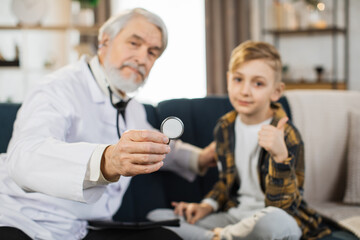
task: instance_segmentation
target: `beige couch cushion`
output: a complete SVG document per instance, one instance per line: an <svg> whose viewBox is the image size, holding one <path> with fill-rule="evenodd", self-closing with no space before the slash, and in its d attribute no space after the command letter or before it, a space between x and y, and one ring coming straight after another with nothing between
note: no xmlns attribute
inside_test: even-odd
<svg viewBox="0 0 360 240"><path fill-rule="evenodd" d="M348 133L348 114L349 110L355 108L360 109L360 93L355 91L325 90L292 90L284 92L287 98L290 106L294 124L299 130L302 136L305 147L305 176L304 197L309 202L319 202L342 201L344 196L344 191L346 184L346 157Z"/></svg>
<svg viewBox="0 0 360 240"><path fill-rule="evenodd" d="M349 112L349 121L350 119L349 135L348 154L347 161L347 181L345 194L344 201L345 203L356 204L360 205L360 110L354 110Z"/></svg>
<svg viewBox="0 0 360 240"><path fill-rule="evenodd" d="M331 219L335 221L340 225L346 229L353 233L358 237L360 237L360 207L357 206L345 205L341 203L333 203L325 202L327 203L321 202L323 203L312 203L310 206L318 211L321 215Z"/></svg>

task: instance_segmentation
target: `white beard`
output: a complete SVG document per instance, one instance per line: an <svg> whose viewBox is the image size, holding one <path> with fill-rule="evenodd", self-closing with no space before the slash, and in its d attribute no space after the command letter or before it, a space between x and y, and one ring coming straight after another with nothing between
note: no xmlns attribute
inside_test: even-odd
<svg viewBox="0 0 360 240"><path fill-rule="evenodd" d="M131 93L135 92L139 88L145 84L146 78L142 82L138 83L137 82L137 73L132 73L130 77L126 78L122 75L120 70L117 68L113 66L106 60L105 59L104 66L105 74L106 74L110 87L111 87L119 91L121 91L127 93ZM126 64L128 63L123 63Z"/></svg>
<svg viewBox="0 0 360 240"><path fill-rule="evenodd" d="M125 78L121 75L120 71L116 68L112 67L108 70L105 66L105 70L109 83L109 85L117 90L119 90L126 93L130 93L135 91L144 84L144 82L138 83L136 81L137 77L137 73L132 73L130 77L129 78Z"/></svg>

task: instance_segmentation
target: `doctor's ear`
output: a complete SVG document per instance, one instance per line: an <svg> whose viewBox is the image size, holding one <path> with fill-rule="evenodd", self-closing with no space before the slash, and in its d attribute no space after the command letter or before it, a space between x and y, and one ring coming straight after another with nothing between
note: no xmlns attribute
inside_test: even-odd
<svg viewBox="0 0 360 240"><path fill-rule="evenodd" d="M108 52L108 48L110 40L108 35L106 34L104 34L99 42L97 53L97 54L99 58L100 63L103 63L104 59Z"/></svg>
<svg viewBox="0 0 360 240"><path fill-rule="evenodd" d="M103 42L105 43L102 43L98 45L98 49L103 48L101 47L107 46L107 42Z"/></svg>
<svg viewBox="0 0 360 240"><path fill-rule="evenodd" d="M99 42L98 49L100 49L105 46L108 46L109 38L108 34L104 33L100 41Z"/></svg>

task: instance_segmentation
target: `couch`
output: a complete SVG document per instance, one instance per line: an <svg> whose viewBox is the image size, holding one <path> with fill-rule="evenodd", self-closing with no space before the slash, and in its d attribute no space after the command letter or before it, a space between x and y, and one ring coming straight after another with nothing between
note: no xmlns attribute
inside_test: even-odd
<svg viewBox="0 0 360 240"><path fill-rule="evenodd" d="M360 198L356 200L356 194L360 194L360 180L358 182L354 173L355 179L349 179L349 172L355 172L356 166L360 170L360 165L352 166L348 164L349 152L352 145L352 152L358 148L350 141L354 134L350 127L354 125L354 121L350 121L351 112L360 111L360 92L331 90L291 90L286 92L280 101L287 112L291 121L297 126L303 138L305 145L305 162L306 166L304 196L308 203L323 215L334 231L331 236L327 236L323 239L358 239L360 235ZM124 197L123 204L115 215L113 220L120 221L146 221L146 214L153 209L160 208L170 208L171 201L184 201L199 202L216 181L218 172L216 168L211 168L204 177L197 177L194 182L189 182L173 173L165 171L159 171L151 174L134 176ZM207 146L213 139L213 129L218 118L233 108L226 96L193 99L172 99L161 102L156 106L144 104L149 121L154 127L159 128L162 120L169 116L177 116L184 122L185 130L181 138L184 141L202 147ZM12 131L12 127L19 104L0 103L0 152L5 152ZM354 162L360 162L360 157L355 151L352 155L359 160ZM349 196L348 189L353 191ZM347 198L347 203L343 200Z"/></svg>

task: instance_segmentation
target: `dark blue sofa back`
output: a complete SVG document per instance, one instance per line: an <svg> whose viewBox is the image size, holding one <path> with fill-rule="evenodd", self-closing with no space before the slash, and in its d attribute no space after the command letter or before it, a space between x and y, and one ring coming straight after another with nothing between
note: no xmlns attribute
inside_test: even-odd
<svg viewBox="0 0 360 240"><path fill-rule="evenodd" d="M145 105L149 122L156 128L159 129L162 121L169 116L175 116L179 118L183 121L185 129L181 139L182 140L200 147L205 147L210 143L213 137L213 129L215 126L217 120L225 113L233 109L227 97L205 97L207 98L187 99L173 99L160 102L156 108L150 105ZM151 117L156 113L156 118Z"/></svg>
<svg viewBox="0 0 360 240"><path fill-rule="evenodd" d="M0 103L0 153L5 153L10 139L12 135L13 128L13 124L15 120L16 116L16 114L21 105L20 104L10 103Z"/></svg>

